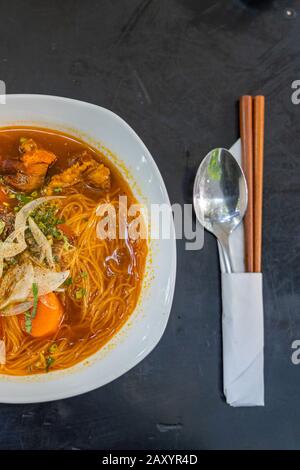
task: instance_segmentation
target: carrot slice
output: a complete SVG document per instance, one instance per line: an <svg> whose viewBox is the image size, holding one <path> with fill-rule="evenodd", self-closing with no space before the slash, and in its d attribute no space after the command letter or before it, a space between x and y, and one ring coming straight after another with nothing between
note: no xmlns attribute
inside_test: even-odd
<svg viewBox="0 0 300 470"><path fill-rule="evenodd" d="M56 294L52 292L40 297L38 301L36 314L35 318L31 320L31 328L30 335L34 337L40 337L47 336L56 332L62 320L63 314L63 307ZM22 320L22 327L25 331L25 314Z"/></svg>

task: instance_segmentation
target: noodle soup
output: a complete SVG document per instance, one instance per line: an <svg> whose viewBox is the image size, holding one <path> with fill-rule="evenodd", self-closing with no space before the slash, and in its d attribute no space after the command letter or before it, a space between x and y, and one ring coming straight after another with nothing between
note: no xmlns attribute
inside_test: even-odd
<svg viewBox="0 0 300 470"><path fill-rule="evenodd" d="M0 339L5 348L6 361L0 367L1 374L24 375L46 372L70 367L96 352L111 339L127 320L135 308L140 294L147 254L147 241L141 238L131 239L125 226L125 237L120 237L117 230L115 239L103 239L96 235L99 218L96 212L100 204L111 204L118 216L120 208L119 197L126 195L128 206L137 202L129 186L118 171L104 155L84 143L70 136L52 130L25 128L4 128L0 130L0 275Z"/></svg>

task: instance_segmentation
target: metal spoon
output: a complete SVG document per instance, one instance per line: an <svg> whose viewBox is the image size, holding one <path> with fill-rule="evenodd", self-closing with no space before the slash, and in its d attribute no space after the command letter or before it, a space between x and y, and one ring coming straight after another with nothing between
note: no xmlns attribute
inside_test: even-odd
<svg viewBox="0 0 300 470"><path fill-rule="evenodd" d="M201 163L197 172L194 184L193 197L194 208L197 218L204 228L213 233L220 243L223 254L225 268L226 272L233 272L229 246L229 236L242 220L244 216L247 206L247 185L245 177L241 167L236 160L228 150L221 148L216 148L207 154L207 155Z"/></svg>

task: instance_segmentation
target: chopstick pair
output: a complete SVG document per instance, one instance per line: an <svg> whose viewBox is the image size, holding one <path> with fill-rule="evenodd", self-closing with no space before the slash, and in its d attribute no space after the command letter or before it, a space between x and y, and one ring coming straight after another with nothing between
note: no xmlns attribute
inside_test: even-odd
<svg viewBox="0 0 300 470"><path fill-rule="evenodd" d="M248 187L248 206L244 221L245 235L245 262L246 272L261 272L262 246L262 220L263 198L263 171L264 149L264 118L265 100L264 96L253 96L245 95L240 98L240 129L242 145L242 163L246 178Z"/></svg>

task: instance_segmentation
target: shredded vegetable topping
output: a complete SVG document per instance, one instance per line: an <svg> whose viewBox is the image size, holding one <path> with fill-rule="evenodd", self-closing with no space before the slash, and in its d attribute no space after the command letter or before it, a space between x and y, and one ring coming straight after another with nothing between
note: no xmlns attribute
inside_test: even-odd
<svg viewBox="0 0 300 470"><path fill-rule="evenodd" d="M0 309L3 310L7 306L19 302L23 302L28 299L33 281L34 281L34 270L32 264L28 263L21 266L17 266L14 271L15 279L18 279L12 290L11 294L0 304ZM6 314L2 310L2 314Z"/></svg>
<svg viewBox="0 0 300 470"><path fill-rule="evenodd" d="M49 241L45 236L38 226L30 216L28 219L30 229L34 239L40 249L40 257L39 259L41 263L46 257L48 263L50 267L54 268L54 263L51 245Z"/></svg>
<svg viewBox="0 0 300 470"><path fill-rule="evenodd" d="M56 272L51 270L34 266L30 263L19 266L14 269L14 279L19 278L8 297L2 302L0 304L1 315L5 316L16 315L24 312L28 307L28 300L33 302L33 308L36 308L38 296L44 295L53 292L61 286L65 282L69 275L69 271ZM13 305L15 308L6 309L6 307ZM22 305L16 305L14 304L25 303Z"/></svg>

